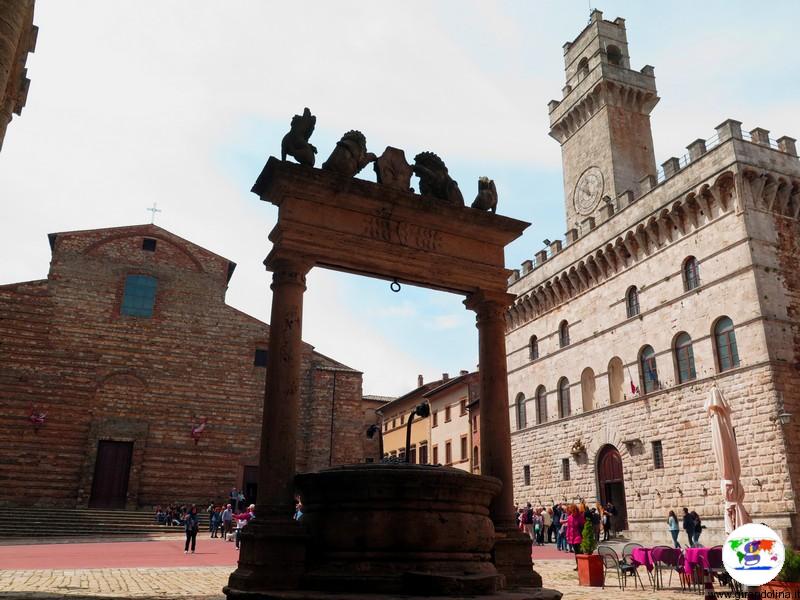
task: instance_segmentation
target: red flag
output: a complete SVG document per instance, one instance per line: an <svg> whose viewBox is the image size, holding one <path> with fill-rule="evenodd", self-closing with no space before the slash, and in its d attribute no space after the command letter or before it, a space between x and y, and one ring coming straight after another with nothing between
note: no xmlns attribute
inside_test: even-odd
<svg viewBox="0 0 800 600"><path fill-rule="evenodd" d="M637 388L634 383L632 379L630 383L631 389L631 394L633 395L637 394Z"/></svg>

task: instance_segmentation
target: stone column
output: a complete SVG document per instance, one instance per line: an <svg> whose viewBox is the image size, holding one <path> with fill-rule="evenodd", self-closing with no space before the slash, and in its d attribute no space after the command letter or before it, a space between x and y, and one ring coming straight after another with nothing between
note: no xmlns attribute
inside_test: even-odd
<svg viewBox="0 0 800 600"><path fill-rule="evenodd" d="M302 308L306 274L312 265L298 259L274 258L267 267L273 271L271 318L260 453L258 499L256 519L243 530L238 569L230 576L229 584L224 590L229 599L245 597L271 590L296 589L304 570L306 538L298 523L293 521L295 471L302 354Z"/></svg>
<svg viewBox="0 0 800 600"><path fill-rule="evenodd" d="M476 312L479 337L481 474L496 477L504 484L499 494L491 502L490 513L495 526L495 539L494 560L497 570L505 576L508 585L541 587L542 579L532 568L530 539L517 530L514 512L513 495L513 477L510 438L509 403L505 341L505 312L513 299L512 295L502 292L489 293L479 290L469 296L465 302L467 308Z"/></svg>

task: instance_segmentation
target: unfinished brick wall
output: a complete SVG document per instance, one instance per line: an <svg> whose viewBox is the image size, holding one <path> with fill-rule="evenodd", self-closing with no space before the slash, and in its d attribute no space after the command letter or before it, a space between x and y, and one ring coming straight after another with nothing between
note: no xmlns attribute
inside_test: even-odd
<svg viewBox="0 0 800 600"><path fill-rule="evenodd" d="M98 439L111 439L135 442L127 505L131 507L225 496L232 486L240 487L243 466L257 464L266 368L253 365L256 348L267 349L269 326L223 303L232 263L153 225L60 234L51 238L53 256L48 280L0 287L0 504L33 503L39 505L84 506L89 502ZM301 429L328 433L298 442L298 469L315 469L332 464L362 461L361 374L306 348ZM148 274L159 280L152 318L119 315L126 274ZM324 380L333 369L337 374L334 437L330 435L331 398ZM27 419L33 405L47 414L46 424L36 432ZM202 417L209 421L196 445L189 432ZM156 252L142 251L143 237L157 240Z"/></svg>

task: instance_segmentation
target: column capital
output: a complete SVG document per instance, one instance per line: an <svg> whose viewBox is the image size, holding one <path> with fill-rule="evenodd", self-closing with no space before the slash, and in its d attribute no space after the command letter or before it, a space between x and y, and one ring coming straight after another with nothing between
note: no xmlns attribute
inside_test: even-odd
<svg viewBox="0 0 800 600"><path fill-rule="evenodd" d="M273 257L266 263L267 269L273 272L271 289L274 289L276 285L297 285L302 286L305 290L306 282L306 275L313 266L313 262L303 257Z"/></svg>
<svg viewBox="0 0 800 600"><path fill-rule="evenodd" d="M467 296L464 302L465 308L476 312L478 322L490 320L504 320L504 315L515 299L515 295L499 291L488 291L480 289Z"/></svg>

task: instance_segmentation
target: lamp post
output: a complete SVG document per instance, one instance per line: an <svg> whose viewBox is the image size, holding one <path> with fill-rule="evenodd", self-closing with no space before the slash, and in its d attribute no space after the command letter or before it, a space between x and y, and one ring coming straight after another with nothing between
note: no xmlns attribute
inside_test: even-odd
<svg viewBox="0 0 800 600"><path fill-rule="evenodd" d="M406 463L410 462L411 431L412 425L415 415L425 418L430 415L430 406L426 401L416 406L412 411L409 416L406 433L405 460Z"/></svg>

